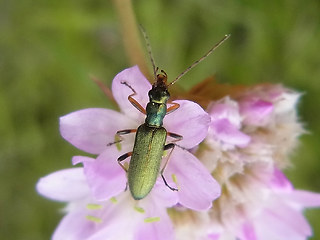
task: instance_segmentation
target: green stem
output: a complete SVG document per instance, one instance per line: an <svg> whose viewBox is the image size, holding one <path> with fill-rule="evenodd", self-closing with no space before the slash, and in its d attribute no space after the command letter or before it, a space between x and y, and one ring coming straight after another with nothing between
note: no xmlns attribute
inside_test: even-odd
<svg viewBox="0 0 320 240"><path fill-rule="evenodd" d="M114 5L120 20L121 30L123 38L123 41L126 53L129 60L130 64L134 65L138 65L141 71L149 80L152 79L148 67L143 49L140 40L139 36L139 32L135 16L133 10L131 0L113 0Z"/></svg>

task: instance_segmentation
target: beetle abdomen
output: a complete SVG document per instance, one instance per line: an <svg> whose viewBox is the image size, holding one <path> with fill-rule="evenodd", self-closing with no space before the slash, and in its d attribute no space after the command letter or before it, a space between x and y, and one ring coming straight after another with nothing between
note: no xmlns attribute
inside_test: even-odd
<svg viewBox="0 0 320 240"><path fill-rule="evenodd" d="M133 152L133 154L130 161L128 175L129 188L134 199L138 200L144 198L152 189L155 183L159 173L163 152L164 147L166 139L167 133L166 129L162 127L158 128L154 127L150 127L146 124L142 124L137 130Z"/></svg>

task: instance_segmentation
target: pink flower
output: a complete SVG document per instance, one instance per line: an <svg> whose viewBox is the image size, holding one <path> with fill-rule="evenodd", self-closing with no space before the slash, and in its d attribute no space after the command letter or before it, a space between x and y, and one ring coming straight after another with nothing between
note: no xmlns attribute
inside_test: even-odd
<svg viewBox="0 0 320 240"><path fill-rule="evenodd" d="M243 93L237 98L233 99L226 97L209 105L208 110L212 120L207 137L195 153L198 157L212 173L221 185L223 190L220 197L213 204L212 210L204 213L194 212L172 212L177 239L191 240L196 239L203 240L208 239L213 240L284 240L291 239L296 240L305 239L312 235L311 228L302 213L306 207L320 207L320 194L295 189L280 170L288 166L289 155L298 143L297 137L304 131L297 119L295 107L300 95L279 85L268 85L250 89ZM190 219L190 221L183 221L179 219Z"/></svg>
<svg viewBox="0 0 320 240"><path fill-rule="evenodd" d="M137 93L134 97L144 108L149 99L147 93L151 86L137 68L133 67L123 71L116 76L112 84L113 95L120 108L120 112L106 109L85 109L68 114L60 119L60 128L62 136L77 148L98 156L94 157L76 156L71 160L74 165L81 163L83 167L62 170L41 178L37 185L38 193L54 200L67 202L66 215L60 223L53 236L53 240L68 239L72 240L87 239L93 240L108 239L230 240L303 240L312 235L311 227L303 215L304 208L320 206L320 194L295 189L282 172L290 163L289 158L291 153L298 144L298 138L304 131L298 119L295 107L301 95L278 85L262 85L244 90L233 98L227 96L210 104L206 113L194 102L179 100L180 108L164 118L164 127L169 131L183 136L183 140L178 142L171 155L165 174L169 185L179 189L178 193L170 190L159 177L150 194L138 201L134 200L127 189L126 172L117 164L117 158L133 149L134 134L125 135L120 144L112 144L115 140L115 134L118 130L135 129L144 122L145 116L135 109L127 98L133 91L121 82L125 82L134 88ZM192 149L193 155L187 149ZM219 184L222 188L221 195Z"/></svg>
<svg viewBox="0 0 320 240"><path fill-rule="evenodd" d="M189 240L193 239L220 240L284 240L288 239L293 240L305 240L312 235L312 231L311 227L306 219L303 215L304 208L320 207L320 194L301 190L296 190L280 170L274 169L269 182L265 182L265 186L261 183L259 189L251 188L245 185L245 180L241 185L243 194L235 193L240 199L228 199L222 194L221 199L217 206L216 213L209 214L209 217L205 218L206 213L194 213L192 220L201 225L201 227L193 223L194 228L181 227L180 225L174 227L180 236L176 239L184 239ZM248 196L244 198L246 191ZM257 191L255 195L252 191ZM236 205L234 201L239 201ZM231 209L227 209L228 205Z"/></svg>
<svg viewBox="0 0 320 240"><path fill-rule="evenodd" d="M251 138L240 130L242 123L242 118L239 111L239 107L236 101L232 101L228 96L219 101L211 104L208 108L208 113L210 114L211 118L210 132L209 136L220 142L222 148L227 149L231 149L235 147L244 147L248 145L251 139Z"/></svg>
<svg viewBox="0 0 320 240"><path fill-rule="evenodd" d="M274 177L270 183L270 187L268 190L268 196L259 212L258 212L242 224L241 228L237 236L242 240L266 240L273 239L278 240L286 239L295 240L306 239L312 235L312 230L309 224L303 215L303 211L305 208L316 207L320 207L320 194L294 189L292 185L282 172L276 169L275 168L273 176Z"/></svg>
<svg viewBox="0 0 320 240"><path fill-rule="evenodd" d="M128 96L132 94L132 90L121 82L125 82L134 88L137 93L134 97L144 108L148 101L148 92L152 87L136 66L120 72L114 79L112 85L112 92L120 108L120 112L107 109L94 108L77 111L61 117L60 122L61 135L72 144L83 151L98 155L97 159L81 156L73 157L73 164L83 163L83 168L78 168L59 171L41 179L37 186L39 193L54 200L69 202L66 210L67 214L60 224L55 233L53 239L173 239L172 224L166 212L167 208L178 204L183 207L199 211L207 210L212 206L212 202L220 195L220 187L200 161L187 150L196 146L206 137L210 121L210 117L200 106L193 102L181 100L175 102L179 103L180 108L164 118L164 127L169 131L183 136L183 140L179 141L171 154L169 163L164 173L169 185L176 187L180 191L171 191L160 178L148 196L138 202L133 200L126 188L127 179L124 170L117 164L117 157L133 150L134 134L125 135L120 144L112 144L115 140L115 134L118 130L135 129L144 122L145 116L134 108L128 100ZM87 207L93 204L102 207L93 210ZM111 204L116 200L118 204Z"/></svg>
<svg viewBox="0 0 320 240"><path fill-rule="evenodd" d="M172 239L173 233L173 226L166 212L165 206L169 207L176 204L177 200L167 189L166 187L160 184L155 185L154 192L148 199L137 202L131 198L128 191L106 201L98 201L92 196L90 188L82 168L74 168L58 171L40 179L37 185L37 189L39 193L51 199L58 201L69 202L65 209L66 215L62 220L51 238L55 240L66 239L71 240L88 239L92 240L119 239L160 239L165 236L168 239Z"/></svg>

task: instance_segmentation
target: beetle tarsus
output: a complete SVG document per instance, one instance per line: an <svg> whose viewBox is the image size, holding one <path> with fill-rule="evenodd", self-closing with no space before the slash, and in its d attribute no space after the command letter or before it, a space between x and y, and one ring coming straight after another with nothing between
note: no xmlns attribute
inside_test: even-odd
<svg viewBox="0 0 320 240"><path fill-rule="evenodd" d="M170 190L174 191L178 191L178 189L171 187L167 182L163 174L161 174L161 176L165 184Z"/></svg>

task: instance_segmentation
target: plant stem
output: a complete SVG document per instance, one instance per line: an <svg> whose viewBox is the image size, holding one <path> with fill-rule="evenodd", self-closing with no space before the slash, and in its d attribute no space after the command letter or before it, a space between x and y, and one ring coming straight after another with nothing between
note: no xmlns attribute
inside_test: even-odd
<svg viewBox="0 0 320 240"><path fill-rule="evenodd" d="M116 10L119 17L125 50L130 63L130 64L134 65L138 65L142 73L150 80L152 78L148 69L148 65L147 65L145 56L140 40L139 36L139 32L135 16L133 10L131 0L113 0L114 5Z"/></svg>

